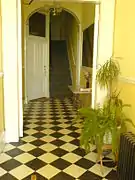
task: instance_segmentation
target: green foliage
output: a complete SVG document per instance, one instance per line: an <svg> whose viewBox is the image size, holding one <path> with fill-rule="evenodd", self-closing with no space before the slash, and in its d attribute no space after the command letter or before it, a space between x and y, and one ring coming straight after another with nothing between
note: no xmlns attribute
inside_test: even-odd
<svg viewBox="0 0 135 180"><path fill-rule="evenodd" d="M85 147L86 152L89 152L90 148L90 144L96 144L98 152L102 152L102 147L104 143L104 138L105 134L107 134L111 133L112 139L112 150L115 154L118 151L120 134L126 131L126 122L129 122L135 127L131 120L127 118L124 112L124 108L127 107L131 107L127 104L124 104L122 100L119 98L118 94L113 93L113 97L111 97L111 100L106 99L105 103L104 103L103 107L98 107L94 109L90 108L82 108L78 110L78 114L77 119L83 119L83 124L81 136L80 141L81 146Z"/></svg>
<svg viewBox="0 0 135 180"><path fill-rule="evenodd" d="M90 149L90 144L100 144L99 148L101 151L101 149L103 142L103 138L106 126L105 125L105 121L104 119L106 118L103 113L101 108L94 109L90 108L81 108L83 109L79 109L78 114L78 118L82 118L84 119L80 142L82 147L83 145L87 153Z"/></svg>
<svg viewBox="0 0 135 180"><path fill-rule="evenodd" d="M101 66L97 73L96 77L97 81L99 84L101 88L105 88L110 89L114 80L116 80L120 73L120 70L118 62L113 60L113 58L110 58L106 63Z"/></svg>
<svg viewBox="0 0 135 180"><path fill-rule="evenodd" d="M119 95L120 93L113 92L111 97L105 100L103 107L105 109L106 113L106 116L108 112L108 118L111 122L112 128L111 127L112 141L112 148L114 152L118 151L118 147L119 143L120 134L126 132L126 123L129 122L134 128L135 126L131 119L127 118L127 117L124 111L125 107L130 107L130 105L128 104L124 104L122 100L122 99L119 98Z"/></svg>
<svg viewBox="0 0 135 180"><path fill-rule="evenodd" d="M108 92L108 95L105 100L102 107L97 107L93 109L91 108L82 108L78 110L78 114L76 119L83 119L82 127L82 131L80 141L81 146L83 146L87 153L90 149L90 144L96 144L97 149L100 154L102 151L102 147L104 143L104 138L106 134L108 139L109 138L109 134L111 134L112 140L112 151L116 154L118 151L120 136L120 134L126 131L126 122L131 123L135 128L135 125L133 124L131 119L127 118L126 114L124 112L125 107L130 107L130 105L126 104L123 103L122 99L119 98L120 93L117 93L115 90L113 93L113 88L112 86L114 81L117 80L118 76L119 76L120 72L119 64L112 58L110 58L98 71L96 77L97 81L101 88L107 88Z"/></svg>

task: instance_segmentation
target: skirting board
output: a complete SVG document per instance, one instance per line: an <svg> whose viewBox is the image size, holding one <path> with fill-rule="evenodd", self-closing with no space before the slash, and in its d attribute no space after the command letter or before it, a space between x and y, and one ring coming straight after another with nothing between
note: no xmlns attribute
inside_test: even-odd
<svg viewBox="0 0 135 180"><path fill-rule="evenodd" d="M28 98L26 97L24 98L23 99L23 104L28 104Z"/></svg>
<svg viewBox="0 0 135 180"><path fill-rule="evenodd" d="M3 131L4 132L0 132L0 153L3 152L5 145L5 132Z"/></svg>

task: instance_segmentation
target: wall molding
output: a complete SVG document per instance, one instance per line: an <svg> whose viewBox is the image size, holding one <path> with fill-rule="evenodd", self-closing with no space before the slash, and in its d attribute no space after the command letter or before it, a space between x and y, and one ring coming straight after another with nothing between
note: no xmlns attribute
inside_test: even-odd
<svg viewBox="0 0 135 180"><path fill-rule="evenodd" d="M126 76L120 76L119 79L119 81L121 81L125 83L134 84L135 84L135 78L131 77L126 77L128 76L124 77Z"/></svg>

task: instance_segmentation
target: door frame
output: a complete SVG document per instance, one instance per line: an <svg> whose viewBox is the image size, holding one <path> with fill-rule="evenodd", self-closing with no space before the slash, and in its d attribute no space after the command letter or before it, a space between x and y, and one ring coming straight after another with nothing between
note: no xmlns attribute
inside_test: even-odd
<svg viewBox="0 0 135 180"><path fill-rule="evenodd" d="M107 1L106 0L102 0L98 3L96 3L95 10L95 23L94 36L93 63L93 68L92 87L92 106L93 108L97 106L98 105L102 105L107 94L107 93L106 89L101 89L98 83L96 83L96 75L98 68L99 70L100 65L102 65L109 59L113 56L113 48L114 32L115 4L115 0L111 0Z"/></svg>
<svg viewBox="0 0 135 180"><path fill-rule="evenodd" d="M91 107L94 108L95 106L95 102L96 104L95 100L96 94L96 78L97 66L97 62L98 48L98 44L99 28L99 14L100 4L96 4L95 7L95 19L94 23L95 21L94 26L94 35L93 50L93 62L92 77L92 92Z"/></svg>
<svg viewBox="0 0 135 180"><path fill-rule="evenodd" d="M5 143L13 142L17 142L19 141L19 137L23 137L23 119L22 98L22 35L21 28L22 30L21 8L21 0L8 1L8 2L4 0L1 0L2 28L2 49L3 55L2 60L3 58L3 74L4 104L4 126L5 124L4 133L4 139ZM7 29L10 30L7 34Z"/></svg>
<svg viewBox="0 0 135 180"><path fill-rule="evenodd" d="M25 95L24 104L27 104L28 102L27 87L27 72L26 68L27 70L26 64L27 56L26 58L27 52L27 39L29 32L29 25L28 21L31 16L36 12L37 12L39 11L36 11L32 12L32 14L29 14L31 15L27 18L26 25L26 30L24 34L24 68L23 66L24 70L24 74L25 88ZM48 29L45 29L46 36L47 42L48 40L47 45L47 56L46 54L47 58L46 57L47 61L47 65L48 63L46 70L47 77L48 81L47 98L51 97L50 96L49 87L49 50L50 46L49 48L50 40L49 34L50 32L50 24L49 26L50 20L50 16L49 12L45 12L46 20L45 22L47 26L45 27ZM42 7L41 9L43 9Z"/></svg>
<svg viewBox="0 0 135 180"><path fill-rule="evenodd" d="M21 30L22 27L21 22L21 18L19 14L18 8L21 9L21 0L8 1L8 5L6 0L1 0L2 14L2 43L3 53L4 75L4 106L5 126L6 142L15 142L19 141L19 135L20 137L19 131L21 127L19 123L23 123L22 115L19 113L22 111L20 105L22 97L21 89L22 79L21 75L22 65L20 62L22 62L22 57L20 57L19 52L21 52L21 48L20 41L22 41ZM113 48L113 40L114 22L114 18L115 0L105 1L107 0L101 0L100 7L99 25L98 48L97 59L96 57L97 63L103 64L106 60L112 56ZM101 91L96 84L95 89L95 96L96 102L102 102L102 99L106 93ZM7 29L11 29L9 33L6 33ZM12 80L12 86L8 85ZM107 48L106 52L104 52L104 48ZM97 68L98 67L94 67L96 72ZM9 93L9 90L12 91L12 93ZM12 56L13 61L10 60ZM20 67L16 66L19 64ZM99 96L102 95L102 98ZM96 0L92 2L96 2ZM18 32L19 29L19 34Z"/></svg>
<svg viewBox="0 0 135 180"><path fill-rule="evenodd" d="M82 25L80 22L78 25L77 38L77 42L78 40L77 45L77 52L76 67L76 85L75 87L78 91L80 87L80 79L81 73L82 61L82 57L83 43L83 34Z"/></svg>
<svg viewBox="0 0 135 180"><path fill-rule="evenodd" d="M81 68L82 64L82 54L83 38L82 26L80 22L80 21L77 16L73 12L66 8L62 7L63 11L64 10L73 16L76 20L78 24L77 39L77 58L78 60L76 64L77 68L76 69L76 86L79 87L80 83ZM25 83L24 81L25 87L24 104L27 104L28 102L27 89L27 85L26 81L27 77L26 66L26 56L27 46L26 44L27 38L29 31L29 26L28 21L31 15L39 11L39 10L45 8L43 7L42 7L35 10L27 17L25 30L24 33L24 68L24 75ZM50 52L50 25L48 26L46 33L47 31L48 43L47 55L48 63L49 63L50 59L49 60ZM49 77L50 79L49 68L50 68L49 64L48 64L48 69L47 67L48 73L48 99L50 96L50 90L49 85L50 82ZM48 16L47 21L48 19L48 24L49 24L50 24L50 12L47 9L45 12L46 16Z"/></svg>

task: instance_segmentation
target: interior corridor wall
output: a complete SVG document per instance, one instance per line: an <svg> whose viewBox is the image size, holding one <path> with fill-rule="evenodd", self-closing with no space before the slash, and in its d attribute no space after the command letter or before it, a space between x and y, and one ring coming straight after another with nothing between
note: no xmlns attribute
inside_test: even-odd
<svg viewBox="0 0 135 180"><path fill-rule="evenodd" d="M51 28L50 30L51 36L51 40L66 40L66 31L67 31L65 27L67 22L66 15L67 12L66 11L62 11L59 15L53 16L50 17L50 25L51 23L50 28Z"/></svg>
<svg viewBox="0 0 135 180"><path fill-rule="evenodd" d="M95 17L95 4L94 3L84 2L82 5L82 29L84 30L90 26L90 25L94 23Z"/></svg>
<svg viewBox="0 0 135 180"><path fill-rule="evenodd" d="M121 92L121 97L125 103L131 104L131 108L125 109L125 110L128 115L133 121L135 124L135 20L134 22L135 13L134 9L135 5L135 1L133 0L125 1L121 0L117 0L116 2L115 17L115 23L114 42L114 56L116 57L120 57L122 58L118 60L120 65L121 75L120 79L118 83L118 88ZM135 132L135 129L130 126L128 126L131 131Z"/></svg>

